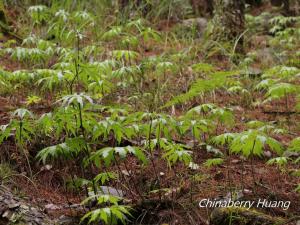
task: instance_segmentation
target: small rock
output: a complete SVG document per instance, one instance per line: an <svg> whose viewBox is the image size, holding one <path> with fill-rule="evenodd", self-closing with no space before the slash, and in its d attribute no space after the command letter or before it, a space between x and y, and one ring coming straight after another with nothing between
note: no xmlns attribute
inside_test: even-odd
<svg viewBox="0 0 300 225"><path fill-rule="evenodd" d="M118 189L112 188L114 187L105 186L102 186L98 187L102 190L100 190L95 194L99 195L103 194L116 196L117 197L121 197L121 199L124 195L123 191ZM91 197L95 195L94 191L89 191L88 193L89 197Z"/></svg>
<svg viewBox="0 0 300 225"><path fill-rule="evenodd" d="M58 206L53 204L48 204L44 206L46 207L45 208L48 210L57 210L62 208Z"/></svg>
<svg viewBox="0 0 300 225"><path fill-rule="evenodd" d="M272 153L269 151L264 151L263 154L266 158L272 158Z"/></svg>
<svg viewBox="0 0 300 225"><path fill-rule="evenodd" d="M53 166L48 164L44 166L41 168L41 171L47 171L51 170Z"/></svg>
<svg viewBox="0 0 300 225"><path fill-rule="evenodd" d="M115 196L120 197L124 197L124 194L122 190L116 189L112 187L104 186L100 186L101 190L106 194L114 195Z"/></svg>
<svg viewBox="0 0 300 225"><path fill-rule="evenodd" d="M130 176L130 171L124 170L122 170L122 173L126 176Z"/></svg>
<svg viewBox="0 0 300 225"><path fill-rule="evenodd" d="M160 172L160 176L164 176L165 174L166 173Z"/></svg>
<svg viewBox="0 0 300 225"><path fill-rule="evenodd" d="M67 225L80 224L80 219L75 217L71 217L63 215L61 215L56 224L61 225Z"/></svg>
<svg viewBox="0 0 300 225"><path fill-rule="evenodd" d="M242 161L238 159L234 159L230 161L234 164L237 164L241 162Z"/></svg>
<svg viewBox="0 0 300 225"><path fill-rule="evenodd" d="M19 207L20 205L20 203L10 203L12 204L8 204L9 209L13 209Z"/></svg>

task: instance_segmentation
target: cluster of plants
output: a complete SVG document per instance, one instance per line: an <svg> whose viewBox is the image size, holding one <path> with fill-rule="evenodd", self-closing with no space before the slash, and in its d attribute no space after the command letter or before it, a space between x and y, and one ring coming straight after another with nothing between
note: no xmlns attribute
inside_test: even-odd
<svg viewBox="0 0 300 225"><path fill-rule="evenodd" d="M29 7L27 11L31 26L26 37L20 45L14 42L7 42L5 48L1 49L1 55L19 64L22 69L13 71L0 70L0 94L12 99L15 95L23 100L23 104L12 111L8 123L0 126L0 145L13 141L18 152L13 160L26 169L26 174L30 179L34 179L34 161L59 167L63 165L70 169L66 185L78 194L84 192L87 198L81 203L87 205L91 210L81 219L90 223L100 221L108 224L127 223L131 218L132 210L131 206L140 201L151 198L161 201L168 199L175 201L174 187L179 188L178 180L189 183L191 203L195 200L193 196L193 184L200 167L216 167L231 160L234 155L242 156L243 162L249 160L252 166L253 186L257 185L253 163L254 158L263 156L265 149L273 151L275 156L266 163L270 165L276 165L283 174L289 164L299 164L300 158L295 159L284 155L286 151L300 153L300 139L293 134L289 112L299 112L300 108L299 65L277 65L263 71L260 77L252 77L250 66L254 60L254 55L249 55L238 65L233 62L230 70L222 71L210 64L198 61L197 54L198 49L190 47L180 51L167 49L166 45L179 40L159 32L145 19L129 19L125 22L117 20L111 25L104 28L99 28L97 18L93 14L86 11L71 11L39 5ZM264 121L251 120L246 122L242 130L237 130L236 108L241 105L247 109L272 107L277 113L287 112L286 123L276 124ZM269 31L275 34L274 44L295 44L299 35L299 28L284 28L296 19L276 17L270 22L275 26ZM200 164L196 156L201 151L211 152L216 156ZM278 135L287 134L294 136L286 145L278 140ZM116 195L103 190L104 185L115 187L120 192ZM176 178L163 183L164 174L171 174ZM138 180L147 174L147 185L140 185ZM222 95L228 97L228 104L218 101ZM231 61L233 53L226 54ZM299 176L299 170L295 170L294 175ZM39 105L47 106L40 111ZM156 53L147 55L147 51ZM300 192L300 186L294 189Z"/></svg>

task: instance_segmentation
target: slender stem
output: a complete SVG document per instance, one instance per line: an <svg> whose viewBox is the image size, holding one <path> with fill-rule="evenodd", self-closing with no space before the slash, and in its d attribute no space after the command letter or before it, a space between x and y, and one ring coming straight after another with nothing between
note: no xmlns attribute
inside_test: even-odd
<svg viewBox="0 0 300 225"><path fill-rule="evenodd" d="M23 121L21 120L19 124L19 141L20 139L19 143L20 141L19 145L21 150L25 157L27 164L29 172L30 178L34 177L33 176L32 170L31 168L29 159L25 150L23 146L22 133L23 125Z"/></svg>
<svg viewBox="0 0 300 225"><path fill-rule="evenodd" d="M85 129L83 125L82 108L80 104L78 103L79 114L80 126L81 131L84 138L85 147L85 151L87 155L88 159L88 160L90 167L91 173L93 170L91 163L90 165L90 160L89 160L91 156L88 146L85 140L86 140L86 134ZM97 189L94 179L92 179L92 185L94 194L97 195Z"/></svg>
<svg viewBox="0 0 300 225"><path fill-rule="evenodd" d="M244 165L244 161L242 158L241 165L242 169L241 176L241 183L242 189L241 187L242 191L244 191L245 186L244 181L244 172L245 170Z"/></svg>
<svg viewBox="0 0 300 225"><path fill-rule="evenodd" d="M195 128L193 125L192 129L193 137L193 150L195 150L196 145L195 132Z"/></svg>
<svg viewBox="0 0 300 225"><path fill-rule="evenodd" d="M227 161L226 159L227 163L227 174L229 187L229 191L232 199L232 187L231 172L231 167L230 156L230 152L228 149L227 156Z"/></svg>
<svg viewBox="0 0 300 225"><path fill-rule="evenodd" d="M251 160L251 170L252 176L254 187L254 193L255 191L256 182L255 175L253 161L253 152L255 147L256 141L257 140L254 140L252 149L250 154Z"/></svg>
<svg viewBox="0 0 300 225"><path fill-rule="evenodd" d="M156 176L159 188L160 188L160 179L158 175L154 161L154 157L152 152L151 149L151 138L152 122L152 117L150 123L149 127L148 142L148 146L150 154L150 159L155 175ZM161 201L161 194L159 191L159 197Z"/></svg>

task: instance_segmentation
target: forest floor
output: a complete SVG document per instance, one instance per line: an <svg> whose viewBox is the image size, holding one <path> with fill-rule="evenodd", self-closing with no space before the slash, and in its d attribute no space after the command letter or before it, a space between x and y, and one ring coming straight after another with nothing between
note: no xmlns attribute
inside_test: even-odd
<svg viewBox="0 0 300 225"><path fill-rule="evenodd" d="M170 222L172 224L186 224L185 221L193 221L197 224L206 223L212 210L208 208L201 208L196 204L202 199L222 199L232 190L238 191L244 190L244 198L248 200L267 199L271 201L291 201L288 211L281 208L264 208L260 210L272 216L288 218L300 214L300 195L293 191L299 182L299 178L289 173L300 168L299 164L288 164L283 170L264 163L273 156L270 151L265 151L265 155L261 158L255 157L253 163L238 156L232 156L219 166L211 168L200 167L192 184L189 178L191 174L186 168L180 166L168 171L158 152L155 161L157 169L161 174L160 181L162 186L174 187L172 193L166 194L165 199L169 199L171 195L176 195L176 201L179 205L175 205L173 209L163 207L148 214L147 224L161 224ZM34 172L34 185L24 177L13 177L6 184L19 195L26 196L33 204L45 209L46 213L55 218L65 215L83 214L82 209L75 210L67 207L81 203L85 193L75 193L65 190L63 184L70 170L80 171L76 164L60 165L54 168L35 164L32 168ZM231 132L239 132L244 130L246 121L258 120L267 122L284 123L288 125L289 134L279 134L274 137L284 145L288 144L295 136L300 137L299 123L300 113L294 113L285 107L285 101L276 102L264 107L250 107L240 104L240 97L217 92L214 97L215 103L219 106L232 106L236 122ZM0 125L8 124L10 118L10 112L23 105L26 100L26 95L21 91L9 97L0 97ZM13 141L8 139L1 148L1 160L6 159L11 165L17 165L22 159ZM198 146L192 150L194 162L201 165L208 159L213 158L214 154L206 151L205 147ZM134 175L133 184L139 187L142 191L146 182L154 178L147 175L151 173L152 167L141 169L139 174ZM51 101L52 97L48 95L48 99L43 100L38 106L33 106L29 109L37 115L52 111ZM13 71L24 68L22 64L5 57L1 57L0 67L8 71ZM122 170L135 171L139 166L134 158L130 158L126 168L120 164ZM217 58L211 61L217 63L220 70L226 68L228 61ZM144 56L155 55L160 51L144 51ZM178 116L182 114L182 108L175 108L175 114ZM32 147L32 151L39 151L41 146L37 145ZM258 46L253 46L245 51L249 52ZM169 30L170 23L167 28L163 26L161 30ZM187 143L191 141L188 137L187 140L179 140ZM7 37L2 37L1 42L5 42ZM258 62L255 67L260 68L261 66ZM296 99L291 99L291 106ZM175 87L177 80L173 79ZM186 46L178 46L179 49ZM19 172L25 172L15 168Z"/></svg>

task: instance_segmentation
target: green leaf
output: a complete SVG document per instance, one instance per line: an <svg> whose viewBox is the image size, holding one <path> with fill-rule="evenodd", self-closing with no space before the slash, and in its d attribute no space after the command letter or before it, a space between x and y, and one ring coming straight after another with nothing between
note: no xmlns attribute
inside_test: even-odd
<svg viewBox="0 0 300 225"><path fill-rule="evenodd" d="M300 137L298 137L294 139L289 143L288 150L296 152L300 152Z"/></svg>
<svg viewBox="0 0 300 225"><path fill-rule="evenodd" d="M217 166L223 164L224 160L221 158L213 158L215 159L210 159L206 160L206 162L204 164L205 167L209 168Z"/></svg>
<svg viewBox="0 0 300 225"><path fill-rule="evenodd" d="M289 158L285 157L278 157L271 159L267 161L267 165L276 165L280 167L282 167L286 165L287 165L288 161Z"/></svg>

